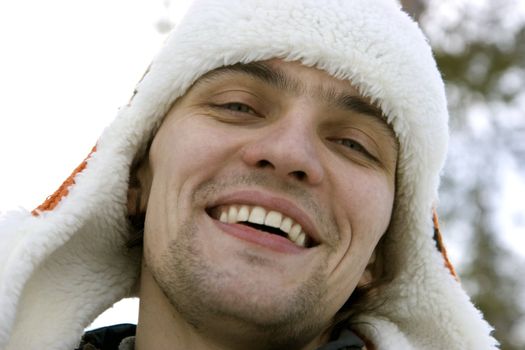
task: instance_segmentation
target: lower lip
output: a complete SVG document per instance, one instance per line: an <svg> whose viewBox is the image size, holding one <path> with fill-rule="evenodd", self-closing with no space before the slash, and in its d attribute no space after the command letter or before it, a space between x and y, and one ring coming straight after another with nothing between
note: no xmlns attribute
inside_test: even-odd
<svg viewBox="0 0 525 350"><path fill-rule="evenodd" d="M273 234L263 232L242 224L234 224L224 223L213 218L214 222L221 230L230 235L240 239L269 249L280 253L297 254L304 252L307 248L300 247L295 244L286 238Z"/></svg>

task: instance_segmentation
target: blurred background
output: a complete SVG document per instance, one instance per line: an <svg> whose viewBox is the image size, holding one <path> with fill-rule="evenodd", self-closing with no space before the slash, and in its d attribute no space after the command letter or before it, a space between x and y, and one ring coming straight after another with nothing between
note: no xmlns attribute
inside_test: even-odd
<svg viewBox="0 0 525 350"><path fill-rule="evenodd" d="M524 189L525 169L525 0L489 0L485 1L465 0L444 1L440 0L403 0L403 7L418 22L428 36L446 84L451 120L451 138L450 151L441 190L441 202L439 207L445 239L453 252L453 259L465 288L496 330L495 335L505 350L525 349L525 193Z"/></svg>
<svg viewBox="0 0 525 350"><path fill-rule="evenodd" d="M439 210L445 242L465 288L496 330L495 335L504 350L525 350L525 0L402 0L403 7L418 22L428 37L446 84L451 116L451 137L450 152L442 184ZM0 41L3 53L0 57L0 158L2 165L0 176L0 214L19 208L32 209L57 188L89 151L104 128L114 117L120 105L126 103L135 85L170 29L185 11L188 2L180 0L93 0L89 1L55 0L3 0L0 4ZM90 328L123 322L137 322L137 299L119 302L95 321Z"/></svg>

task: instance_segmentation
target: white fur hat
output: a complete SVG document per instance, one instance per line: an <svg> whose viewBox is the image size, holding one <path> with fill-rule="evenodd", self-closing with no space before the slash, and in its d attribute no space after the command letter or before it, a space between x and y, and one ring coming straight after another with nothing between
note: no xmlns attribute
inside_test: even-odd
<svg viewBox="0 0 525 350"><path fill-rule="evenodd" d="M130 103L121 109L116 119L104 132L92 153L55 194L33 213L15 213L4 219L0 226L0 350L43 349L71 350L77 345L85 327L98 315L118 300L133 293L139 270L139 255L124 248L129 235L126 204L130 167L134 159L148 144L174 100L185 93L189 86L205 73L220 66L279 58L319 68L338 78L351 80L363 95L370 97L384 111L398 138L400 146L397 175L396 204L384 252L393 280L381 289L379 295L387 301L363 317L358 330L373 342L378 349L496 349L496 342L490 335L491 329L471 303L435 246L432 209L436 202L440 173L445 157L448 138L446 102L443 83L428 45L419 28L393 0L196 0L182 21L174 30L140 82Z"/></svg>

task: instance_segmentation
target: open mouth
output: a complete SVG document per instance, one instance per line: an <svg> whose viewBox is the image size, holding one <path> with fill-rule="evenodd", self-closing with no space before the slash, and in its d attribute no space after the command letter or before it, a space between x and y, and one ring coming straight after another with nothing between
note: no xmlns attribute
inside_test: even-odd
<svg viewBox="0 0 525 350"><path fill-rule="evenodd" d="M211 208L206 210L211 217L224 223L245 225L260 231L270 234L278 235L289 240L299 247L308 248L318 245L303 229L301 225L291 218L275 210L268 210L260 206L255 206L242 204L235 204L233 205L223 205Z"/></svg>

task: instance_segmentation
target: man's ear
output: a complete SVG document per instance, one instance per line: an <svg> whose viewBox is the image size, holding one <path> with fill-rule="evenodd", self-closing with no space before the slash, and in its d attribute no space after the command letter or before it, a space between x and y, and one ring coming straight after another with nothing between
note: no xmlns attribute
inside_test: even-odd
<svg viewBox="0 0 525 350"><path fill-rule="evenodd" d="M376 281L381 277L382 273L382 262L381 255L379 251L379 245L374 250L360 279L357 286L360 287L370 285Z"/></svg>
<svg viewBox="0 0 525 350"><path fill-rule="evenodd" d="M151 186L152 176L150 168L148 155L146 155L137 165L133 166L130 175L127 200L128 217L136 216L145 214L146 210Z"/></svg>

